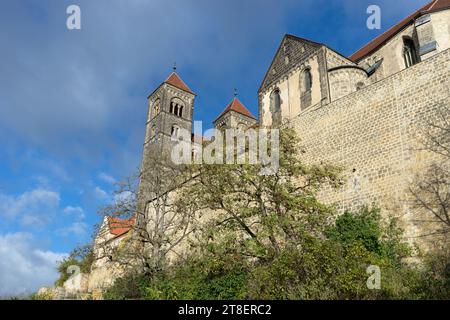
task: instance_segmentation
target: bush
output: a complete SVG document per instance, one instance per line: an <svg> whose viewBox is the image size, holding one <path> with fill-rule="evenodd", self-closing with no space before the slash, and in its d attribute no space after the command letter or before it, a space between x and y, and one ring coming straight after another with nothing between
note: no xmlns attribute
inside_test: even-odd
<svg viewBox="0 0 450 320"><path fill-rule="evenodd" d="M109 300L116 300L137 299L141 299L144 294L144 289L147 285L149 280L147 276L134 272L129 272L127 275L116 280L113 285L106 290L103 296L104 299Z"/></svg>
<svg viewBox="0 0 450 320"><path fill-rule="evenodd" d="M92 264L94 259L93 251L91 245L81 246L76 248L70 253L68 257L59 262L57 268L60 276L55 282L55 286L62 286L66 280L70 278L71 274L67 272L69 266L75 265L80 267L80 272L85 273L89 273Z"/></svg>
<svg viewBox="0 0 450 320"><path fill-rule="evenodd" d="M444 253L426 256L424 266L420 269L405 263L403 258L409 256L410 251L407 245L401 241L401 232L392 220L387 224L383 224L377 209L363 208L355 213L347 212L339 217L327 229L324 237L313 235L305 231L300 237L301 241L294 246L287 245L277 256L270 260L249 260L236 252L228 253L220 245L208 246L201 256L190 256L187 260L171 266L153 276L131 275L118 280L105 294L106 299L231 299L431 299L450 299L450 254L448 249ZM369 276L366 271L369 265L377 265L381 271L381 290L368 290L366 283Z"/></svg>
<svg viewBox="0 0 450 320"><path fill-rule="evenodd" d="M181 264L175 265L168 269L166 273L161 274L151 282L151 285L145 289L145 299L200 299L209 300L220 299L224 300L245 298L245 292L247 284L247 268L237 260L231 264L225 263L219 259L214 261L208 256L191 258Z"/></svg>
<svg viewBox="0 0 450 320"><path fill-rule="evenodd" d="M422 299L435 299L450 300L450 248L446 247L444 248L440 248L430 253L424 257L424 266L416 285L414 289L418 297Z"/></svg>

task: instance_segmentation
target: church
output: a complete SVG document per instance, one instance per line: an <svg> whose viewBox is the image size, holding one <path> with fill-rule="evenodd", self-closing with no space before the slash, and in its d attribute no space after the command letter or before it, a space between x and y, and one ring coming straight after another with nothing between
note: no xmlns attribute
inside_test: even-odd
<svg viewBox="0 0 450 320"><path fill-rule="evenodd" d="M450 0L432 0L349 56L344 55L324 44L288 34L283 37L258 90L258 116L253 115L241 101L235 96L223 110L219 110L213 124L217 128L293 128L297 133L305 150L304 161L311 163L329 162L343 167L348 183L339 190L321 190L319 199L328 204L335 204L339 210L354 209L362 205L377 204L384 214L396 214L408 240L425 248L431 240L424 235L434 228L434 222L418 222L416 209L410 205L408 189L415 176L436 159L436 155L420 149L416 133L425 120L433 120L440 105L449 105L450 79ZM204 143L204 138L193 134L193 125L195 93L175 70L148 97L148 109L141 172L149 165L146 159L148 155L162 152L171 145L181 129L190 131L193 143L193 154L196 144ZM119 221L105 218L96 244L105 238L116 245L131 231L134 220L126 220L126 228L120 225L120 232L111 227ZM108 275L108 262L94 263L87 285L89 291L101 287Z"/></svg>
<svg viewBox="0 0 450 320"><path fill-rule="evenodd" d="M450 58L450 0L432 0L349 56L344 55L324 44L288 34L284 36L260 86L258 93L259 107L258 120L236 96L214 121L215 128L276 128L288 126L296 130L306 151L306 160L313 162L327 161L344 167L349 181L348 186L339 192L324 191L320 198L327 203L336 203L341 209L350 209L363 204L378 203L383 209L400 212L402 222L411 240L421 235L423 230L415 222L413 209L408 206L407 190L416 173L433 160L433 155L418 151L417 139L414 135L424 118L432 118L438 105L448 104ZM203 142L204 138L192 134L195 94L175 71L148 96L148 112L142 165L145 169L145 155L156 147L162 149L170 145L180 128L190 131L194 144Z"/></svg>

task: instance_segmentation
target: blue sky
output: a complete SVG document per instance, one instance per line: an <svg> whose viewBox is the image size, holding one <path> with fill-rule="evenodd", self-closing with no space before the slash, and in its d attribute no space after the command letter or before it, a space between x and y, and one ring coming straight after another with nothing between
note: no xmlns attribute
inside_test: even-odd
<svg viewBox="0 0 450 320"><path fill-rule="evenodd" d="M349 55L417 8L425 4L428 0L306 0L300 1L236 0L218 1L196 0L152 1L136 0L91 0L87 1L41 0L3 0L0 15L0 253L0 296L29 292L45 284L51 284L56 278L55 263L78 244L87 243L91 238L94 223L99 222L98 208L109 201L115 182L137 170L141 156L147 107L146 98L170 73L175 60L182 78L197 94L194 119L204 121L204 130L230 101L236 86L241 101L257 116L257 90L284 34L289 33L324 43L345 55ZM366 9L371 3L380 5L382 12L382 30L366 29ZM75 3L81 7L81 30L67 30L66 25L66 7Z"/></svg>

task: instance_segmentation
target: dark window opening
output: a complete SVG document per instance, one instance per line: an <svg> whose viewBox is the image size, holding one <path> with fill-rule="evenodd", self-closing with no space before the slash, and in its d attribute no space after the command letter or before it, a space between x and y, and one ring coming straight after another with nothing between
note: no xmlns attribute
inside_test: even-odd
<svg viewBox="0 0 450 320"><path fill-rule="evenodd" d="M309 91L311 90L312 86L312 77L310 69L306 69L304 72L303 79L303 84L304 92Z"/></svg>
<svg viewBox="0 0 450 320"><path fill-rule="evenodd" d="M281 104L281 100L280 93L279 89L275 89L272 94L272 98L273 110L276 112L280 110Z"/></svg>
<svg viewBox="0 0 450 320"><path fill-rule="evenodd" d="M404 38L403 41L403 56L406 68L410 67L415 64L419 62L419 61L415 47L414 41L410 38Z"/></svg>

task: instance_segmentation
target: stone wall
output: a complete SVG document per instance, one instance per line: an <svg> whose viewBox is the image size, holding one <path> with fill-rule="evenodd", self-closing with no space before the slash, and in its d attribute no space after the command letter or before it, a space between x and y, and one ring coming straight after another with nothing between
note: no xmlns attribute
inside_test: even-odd
<svg viewBox="0 0 450 320"><path fill-rule="evenodd" d="M328 75L330 85L330 89L331 101L334 101L355 91L362 87L366 84L367 79L367 75L366 71L358 67L348 66L343 67L337 67L333 69L329 70Z"/></svg>
<svg viewBox="0 0 450 320"><path fill-rule="evenodd" d="M270 96L275 89L279 90L281 99L280 114L280 119L289 119L294 117L307 108L320 102L323 98L327 96L327 88L326 71L323 58L324 52L320 50L311 55L292 69L282 78L275 82L259 93L260 117L260 125L268 127L274 125L274 120L275 116ZM302 90L302 76L305 69L309 69L312 77L312 86L309 93L310 95L309 103L303 106L301 102Z"/></svg>
<svg viewBox="0 0 450 320"><path fill-rule="evenodd" d="M404 70L326 105L318 104L306 110L291 121L291 125L298 131L306 150L305 159L308 163L326 161L343 166L349 179L347 185L338 191L325 190L320 197L328 203L337 203L342 208L351 208L366 203L375 203L381 206L384 211L394 213L401 217L402 226L406 227L406 236L410 239L422 240L417 237L426 232L425 228L432 227L417 223L415 213L408 205L408 187L417 172L431 160L433 155L417 151L418 144L415 134L424 119L432 117L438 104L443 103L449 104L450 78L450 50L446 50L410 68Z"/></svg>

